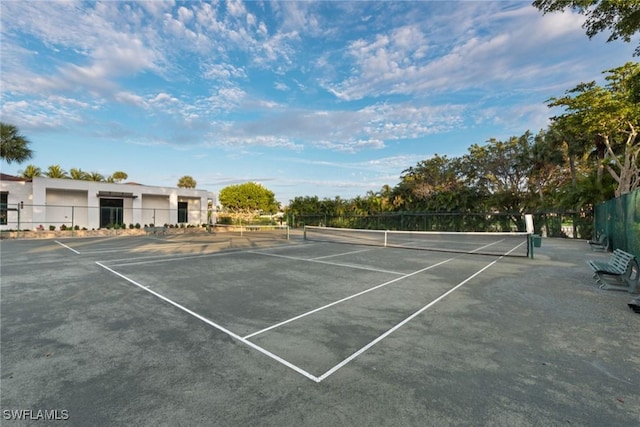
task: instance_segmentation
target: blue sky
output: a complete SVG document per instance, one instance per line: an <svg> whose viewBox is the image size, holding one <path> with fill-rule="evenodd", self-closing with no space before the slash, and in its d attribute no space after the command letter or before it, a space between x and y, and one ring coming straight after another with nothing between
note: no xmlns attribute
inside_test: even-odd
<svg viewBox="0 0 640 427"><path fill-rule="evenodd" d="M36 155L25 164L1 164L3 173L16 174L30 163L45 169L51 164L109 175L116 171L126 171L131 182L174 187L181 176L192 175L199 188L216 192L228 185L254 181L272 190L283 205L296 196L352 197L397 184L402 171L435 154L461 157L472 144L483 144L490 138L504 139L545 128L552 113L544 101L588 80L603 82L603 71L633 60L634 43L606 42L606 33L589 40L581 26L585 17L570 12L544 16L528 2L453 1L389 2L336 1L314 2L157 2L1 1L1 120L16 125L27 136Z"/></svg>

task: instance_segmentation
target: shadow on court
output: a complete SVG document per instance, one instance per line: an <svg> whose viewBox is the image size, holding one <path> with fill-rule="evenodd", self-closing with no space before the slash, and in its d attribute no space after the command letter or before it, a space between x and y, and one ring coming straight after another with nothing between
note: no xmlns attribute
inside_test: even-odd
<svg viewBox="0 0 640 427"><path fill-rule="evenodd" d="M134 238L3 241L1 249L1 398L3 425L119 425L313 425L517 426L540 425L628 426L640 424L640 342L637 337L640 317L626 307L631 294L599 290L585 261L608 256L590 251L586 242L545 238L534 259L447 253L353 245L305 242L295 233L290 240L220 234L216 236L181 238Z"/></svg>

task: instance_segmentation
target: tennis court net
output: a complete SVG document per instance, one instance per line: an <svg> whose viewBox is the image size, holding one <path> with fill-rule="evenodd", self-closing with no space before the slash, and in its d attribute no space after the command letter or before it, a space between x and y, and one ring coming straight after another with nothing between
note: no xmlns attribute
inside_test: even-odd
<svg viewBox="0 0 640 427"><path fill-rule="evenodd" d="M516 256L527 257L532 255L531 244L531 235L525 232L439 232L350 229L312 226L305 226L304 235L305 240L313 241L365 245L460 253L506 256Z"/></svg>

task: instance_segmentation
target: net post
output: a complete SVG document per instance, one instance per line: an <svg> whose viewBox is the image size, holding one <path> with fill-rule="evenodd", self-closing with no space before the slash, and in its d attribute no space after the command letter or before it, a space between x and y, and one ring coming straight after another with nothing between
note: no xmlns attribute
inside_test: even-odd
<svg viewBox="0 0 640 427"><path fill-rule="evenodd" d="M288 225L286 227L286 240L290 240L290 229Z"/></svg>
<svg viewBox="0 0 640 427"><path fill-rule="evenodd" d="M387 247L388 239L388 230L385 230L384 233L384 247Z"/></svg>
<svg viewBox="0 0 640 427"><path fill-rule="evenodd" d="M533 233L528 233L527 236L527 257L531 259L535 258L534 257L534 244Z"/></svg>
<svg viewBox="0 0 640 427"><path fill-rule="evenodd" d="M307 237L306 224L303 228L303 240L307 240Z"/></svg>

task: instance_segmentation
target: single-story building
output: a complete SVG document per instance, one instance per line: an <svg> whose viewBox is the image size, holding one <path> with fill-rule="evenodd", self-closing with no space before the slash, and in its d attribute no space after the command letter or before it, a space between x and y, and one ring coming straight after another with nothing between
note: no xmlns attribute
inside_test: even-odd
<svg viewBox="0 0 640 427"><path fill-rule="evenodd" d="M195 226L215 222L215 195L211 192L204 190L181 188L150 186L133 183L114 183L40 177L29 179L4 174L0 174L0 230L23 230L77 227L89 230L116 226L145 225L191 225Z"/></svg>

